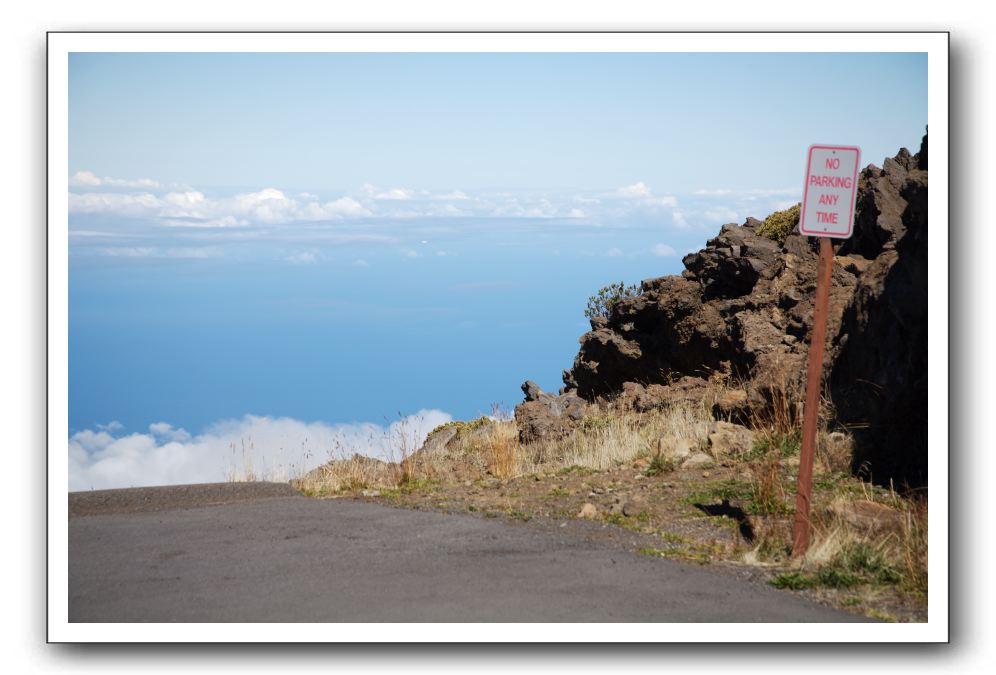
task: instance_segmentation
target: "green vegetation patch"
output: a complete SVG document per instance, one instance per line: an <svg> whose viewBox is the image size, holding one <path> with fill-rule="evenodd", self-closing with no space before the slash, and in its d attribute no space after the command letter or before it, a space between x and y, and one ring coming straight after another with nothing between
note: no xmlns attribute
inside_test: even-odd
<svg viewBox="0 0 996 675"><path fill-rule="evenodd" d="M796 204L790 208L782 211L775 212L768 216L761 225L757 229L757 234L773 240L783 245L787 237L793 230L800 221L801 204Z"/></svg>
<svg viewBox="0 0 996 675"><path fill-rule="evenodd" d="M747 458L749 462L758 459L773 451L777 451L780 457L784 459L799 455L801 450L801 430L796 429L786 433L773 433L760 436L755 442Z"/></svg>
<svg viewBox="0 0 996 675"><path fill-rule="evenodd" d="M465 433L472 432L493 423L492 419L486 416L481 417L468 421L461 421L455 420L440 425L431 431L427 438L431 438L432 435L449 428L455 428L458 433Z"/></svg>
<svg viewBox="0 0 996 675"><path fill-rule="evenodd" d="M706 505L715 503L723 500L739 502L745 512L751 515L778 515L788 512L788 506L764 492L759 483L735 479L729 479L709 483L694 485L695 491L688 495L683 500L686 504L693 505L699 504Z"/></svg>
<svg viewBox="0 0 996 675"><path fill-rule="evenodd" d="M680 559L693 561L703 565L708 564L712 561L717 552L710 547L690 545L664 549L656 548L642 548L638 550L638 554L654 557L658 557L670 559Z"/></svg>
<svg viewBox="0 0 996 675"><path fill-rule="evenodd" d="M643 525L640 524L649 521L649 514L645 520L632 519L622 514L611 514L604 517L604 521L611 524L619 526L632 531L641 532L643 531Z"/></svg>
<svg viewBox="0 0 996 675"><path fill-rule="evenodd" d="M665 456L661 454L655 454L652 458L644 473L649 477L653 477L674 471L677 466L674 458Z"/></svg>
<svg viewBox="0 0 996 675"><path fill-rule="evenodd" d="M440 485L440 481L427 479L409 481L395 488L381 488L379 491L381 497L390 500L396 500L405 495L409 495L417 493L428 493Z"/></svg>
<svg viewBox="0 0 996 675"><path fill-rule="evenodd" d="M796 590L819 587L839 589L867 585L896 585L902 580L902 576L881 554L866 544L856 544L844 550L829 563L821 567L813 574L805 574L797 571L781 573L772 578L769 583L775 587Z"/></svg>
<svg viewBox="0 0 996 675"><path fill-rule="evenodd" d="M556 472L558 476L563 476L573 474L580 476L586 476L595 474L597 471L589 467L578 465L572 465L560 469Z"/></svg>
<svg viewBox="0 0 996 675"><path fill-rule="evenodd" d="M608 317L614 305L621 300L638 295L640 290L638 285L627 286L621 281L617 283L612 283L600 289L588 299L588 303L584 313L587 318Z"/></svg>
<svg viewBox="0 0 996 675"><path fill-rule="evenodd" d="M832 491L840 489L848 491L850 487L848 484L851 480L851 476L847 473L840 472L836 473L822 474L816 477L813 484L816 490Z"/></svg>
<svg viewBox="0 0 996 675"><path fill-rule="evenodd" d="M591 414L583 417L579 425L582 432L590 432L603 430L608 428L612 422L612 416L604 414Z"/></svg>

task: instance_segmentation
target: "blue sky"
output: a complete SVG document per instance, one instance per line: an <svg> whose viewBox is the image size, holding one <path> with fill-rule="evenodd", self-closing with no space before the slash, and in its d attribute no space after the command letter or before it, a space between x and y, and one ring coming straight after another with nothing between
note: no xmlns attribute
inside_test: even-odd
<svg viewBox="0 0 996 675"><path fill-rule="evenodd" d="M80 488L159 482L217 480L218 466L192 460L255 435L283 465L314 462L334 446L353 448L358 437L392 433L390 423L408 419L413 427L490 412L493 403L515 406L526 377L554 391L577 350L586 298L604 284L680 272L682 254L699 248L725 223L763 216L800 199L806 146L817 141L860 145L863 164L877 163L903 146L916 150L926 122L926 56L897 54L76 54L70 57L70 484ZM387 452L380 441L366 444L371 454Z"/></svg>

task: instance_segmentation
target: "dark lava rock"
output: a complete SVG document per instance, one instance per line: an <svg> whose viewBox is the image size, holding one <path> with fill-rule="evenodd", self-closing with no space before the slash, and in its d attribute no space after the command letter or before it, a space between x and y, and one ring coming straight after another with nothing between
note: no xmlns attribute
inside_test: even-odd
<svg viewBox="0 0 996 675"><path fill-rule="evenodd" d="M571 432L583 418L587 404L584 400L572 393L553 395L543 392L533 381L527 381L521 385L527 399L515 408L514 415L519 431L520 443L527 443L539 440L559 438Z"/></svg>
<svg viewBox="0 0 996 675"><path fill-rule="evenodd" d="M685 256L683 274L645 280L638 295L615 302L608 317L591 320L592 330L580 337L580 348L571 369L564 371L565 394L557 398L530 386L516 413L523 441L568 432L574 418L562 410L582 410L585 402L618 400L639 410L653 409L684 398L705 397L712 381L728 378L743 382L744 400L728 401L714 409L730 418L784 401L802 401L812 319L818 255L816 240L791 233L782 246L755 233L761 221L750 218L743 225L727 224L701 251ZM870 165L860 172L853 238L839 244L833 267L824 365L839 423L856 426L856 469L862 467L877 482L926 484L926 347L927 137L916 156L903 149L880 168Z"/></svg>

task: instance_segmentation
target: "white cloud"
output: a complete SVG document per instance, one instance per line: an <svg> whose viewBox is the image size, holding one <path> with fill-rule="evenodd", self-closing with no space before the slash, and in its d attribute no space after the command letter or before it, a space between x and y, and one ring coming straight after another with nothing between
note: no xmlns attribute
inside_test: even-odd
<svg viewBox="0 0 996 675"><path fill-rule="evenodd" d="M623 254L622 250L617 247L614 247L609 249L605 254L609 257L621 257Z"/></svg>
<svg viewBox="0 0 996 675"><path fill-rule="evenodd" d="M582 209L576 208L572 208L569 212L567 218L585 218L585 213Z"/></svg>
<svg viewBox="0 0 996 675"><path fill-rule="evenodd" d="M664 257L670 257L678 255L674 248L666 244L660 243L652 247L651 251L654 255Z"/></svg>
<svg viewBox="0 0 996 675"><path fill-rule="evenodd" d="M323 203L312 195L305 194L294 197L274 188L265 188L259 191L239 194L226 198L210 198L195 190L168 193L160 197L150 192L137 193L90 192L69 194L69 213L105 214L159 219L162 224L177 227L230 227L254 224L279 225L297 222L332 220L344 217L366 217L372 215L372 211L356 200L347 196Z"/></svg>
<svg viewBox="0 0 996 675"><path fill-rule="evenodd" d="M690 227L682 211L676 209L672 213L672 220L675 226L681 229L686 229Z"/></svg>
<svg viewBox="0 0 996 675"><path fill-rule="evenodd" d="M451 421L451 415L438 410L422 410L385 427L370 423L329 425L321 422L308 423L293 419L251 416L217 423L201 434L194 436L165 422L151 424L149 433L115 436L105 431L82 430L69 438L69 491L142 486L212 482L247 476L250 472L263 479L284 480L298 476L333 458L349 457L354 453L385 459L400 459L402 443L409 451L420 446L429 432L438 425Z"/></svg>
<svg viewBox="0 0 996 675"><path fill-rule="evenodd" d="M99 186L102 184L102 180L90 171L79 171L70 178L70 185L87 186Z"/></svg>
<svg viewBox="0 0 996 675"><path fill-rule="evenodd" d="M355 266L360 267L365 267L363 268L369 267L369 264L366 260L362 259L358 259L353 262L354 267Z"/></svg>
<svg viewBox="0 0 996 675"><path fill-rule="evenodd" d="M349 197L342 197L326 204L325 208L330 215L363 217L372 215L372 212L355 200Z"/></svg>
<svg viewBox="0 0 996 675"><path fill-rule="evenodd" d="M652 197L647 197L642 203L653 206L658 206L673 207L677 206L677 200L675 196L666 195L668 196Z"/></svg>
<svg viewBox="0 0 996 675"><path fill-rule="evenodd" d="M615 193L615 197L620 197L629 200L634 200L636 204L645 207L674 207L678 204L676 197L669 195L658 196L653 194L651 188L641 181L634 184L617 189Z"/></svg>
<svg viewBox="0 0 996 675"><path fill-rule="evenodd" d="M412 199L414 196L414 190L403 188L394 188L378 193L372 197L377 200L396 201L403 201Z"/></svg>
<svg viewBox="0 0 996 675"><path fill-rule="evenodd" d="M637 197L646 197L650 196L651 192L650 188L644 183L641 181L631 185L623 187L617 189L616 193L618 196L630 198Z"/></svg>
<svg viewBox="0 0 996 675"><path fill-rule="evenodd" d="M70 193L68 199L70 213L95 213L100 214L111 213L122 216L141 217L155 216L163 206L163 202L158 197L151 193L130 194L122 193L86 193L82 194Z"/></svg>
<svg viewBox="0 0 996 675"><path fill-rule="evenodd" d="M100 177L89 171L83 170L75 173L70 179L70 185L91 187L106 186L126 188L156 189L162 186L159 182L148 178L140 178L132 180L109 177Z"/></svg>
<svg viewBox="0 0 996 675"><path fill-rule="evenodd" d="M157 249L153 247L109 247L96 250L101 255L112 257L129 257L133 258L150 257L155 257L157 253Z"/></svg>
<svg viewBox="0 0 996 675"><path fill-rule="evenodd" d="M401 253L404 257L409 258L416 258L420 256L418 252L412 249L401 249Z"/></svg>
<svg viewBox="0 0 996 675"><path fill-rule="evenodd" d="M133 188L156 189L161 187L160 182L147 178L140 178L132 180L114 178L110 177L104 177L102 183L109 186L118 187Z"/></svg>
<svg viewBox="0 0 996 675"><path fill-rule="evenodd" d="M434 213L443 216L453 217L466 215L464 211L452 204L445 204L440 208L434 210Z"/></svg>
<svg viewBox="0 0 996 675"><path fill-rule="evenodd" d="M450 192L432 196L433 199L456 201L462 201L471 200L471 197L459 190L457 190Z"/></svg>
<svg viewBox="0 0 996 675"><path fill-rule="evenodd" d="M285 257L284 260L295 264L314 264L319 261L320 252L315 250L310 250L308 251L304 251Z"/></svg>
<svg viewBox="0 0 996 675"><path fill-rule="evenodd" d="M183 192L172 192L165 195L163 199L164 204L169 207L173 207L180 210L180 215L188 215L189 210L196 210L205 206L205 195L198 191L185 191Z"/></svg>
<svg viewBox="0 0 996 675"><path fill-rule="evenodd" d="M245 227L250 225L248 220L229 215L218 218L210 219L197 219L165 218L160 221L161 224L170 227L205 228L205 229L239 227Z"/></svg>
<svg viewBox="0 0 996 675"><path fill-rule="evenodd" d="M158 422L149 425L149 429L156 438L168 441L185 442L191 438L190 434L185 430L181 428L173 428L171 424L164 422Z"/></svg>
<svg viewBox="0 0 996 675"><path fill-rule="evenodd" d="M738 220L738 216L737 212L730 208L724 207L717 207L704 211L704 217L712 223L724 223L733 222Z"/></svg>
<svg viewBox="0 0 996 675"><path fill-rule="evenodd" d="M199 259L216 258L222 255L221 250L216 247L168 247L164 248L156 247L105 247L92 250L94 254L111 257L138 258L163 258L186 259Z"/></svg>

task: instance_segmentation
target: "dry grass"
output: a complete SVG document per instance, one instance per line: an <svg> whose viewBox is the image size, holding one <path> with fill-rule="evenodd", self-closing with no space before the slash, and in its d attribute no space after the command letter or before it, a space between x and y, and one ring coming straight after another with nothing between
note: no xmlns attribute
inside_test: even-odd
<svg viewBox="0 0 996 675"><path fill-rule="evenodd" d="M927 593L928 570L927 565L927 499L902 497L893 491L881 494L865 486L863 491L851 494L849 498L875 501L896 510L896 523L873 529L857 527L836 513L826 510L813 514L813 544L801 562L801 570L813 573L808 578L812 584L833 587L860 586L895 586L903 593L925 598Z"/></svg>
<svg viewBox="0 0 996 675"><path fill-rule="evenodd" d="M231 456L227 478L229 482L254 482L260 479L253 465L253 456L255 451L255 447L251 437L248 448L244 439L242 439L239 447L233 441L229 445ZM241 455L241 464L238 460Z"/></svg>
<svg viewBox="0 0 996 675"><path fill-rule="evenodd" d="M751 415L751 427L759 432L766 432L776 434L788 434L801 427L802 409L801 399L793 386L783 381L769 390L766 405L755 408Z"/></svg>
<svg viewBox="0 0 996 675"><path fill-rule="evenodd" d="M307 475L298 482L298 488L309 494L323 494L362 489L393 486L397 484L399 474L397 468L384 462L355 454L352 458L331 462L320 467Z"/></svg>
<svg viewBox="0 0 996 675"><path fill-rule="evenodd" d="M756 512L764 514L779 514L787 512L787 493L781 472L781 455L776 452L770 452L761 460L748 465L747 469L750 477L751 495L751 502Z"/></svg>
<svg viewBox="0 0 996 675"><path fill-rule="evenodd" d="M579 466L601 470L642 457L656 454L660 445L669 443L679 439L688 439L694 446L706 437L712 419L705 407L674 406L645 414L609 409L585 418L580 427L572 436L549 447L545 453L547 460L557 468Z"/></svg>
<svg viewBox="0 0 996 675"><path fill-rule="evenodd" d="M839 431L831 432L823 430L818 432L815 453L816 471L833 474L850 472L853 456L853 438L848 434Z"/></svg>
<svg viewBox="0 0 996 675"><path fill-rule="evenodd" d="M483 447L482 452L488 471L494 476L501 479L511 478L519 474L519 447L518 430L514 422L505 421L491 424L483 435Z"/></svg>
<svg viewBox="0 0 996 675"><path fill-rule="evenodd" d="M901 562L904 578L904 586L909 592L926 597L928 586L928 506L926 498L914 497L909 503L899 536L899 546L901 553Z"/></svg>

